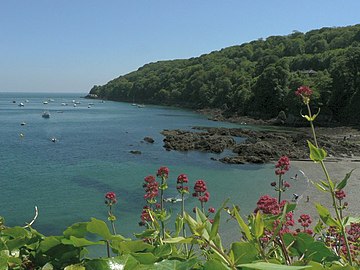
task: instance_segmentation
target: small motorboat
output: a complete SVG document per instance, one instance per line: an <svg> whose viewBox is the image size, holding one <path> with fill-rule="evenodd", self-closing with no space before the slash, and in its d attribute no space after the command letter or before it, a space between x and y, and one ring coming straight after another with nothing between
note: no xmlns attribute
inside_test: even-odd
<svg viewBox="0 0 360 270"><path fill-rule="evenodd" d="M54 143L56 143L58 141L54 136L52 139L51 137L51 141Z"/></svg>
<svg viewBox="0 0 360 270"><path fill-rule="evenodd" d="M23 126L26 125L26 122L23 122L19 125Z"/></svg>
<svg viewBox="0 0 360 270"><path fill-rule="evenodd" d="M23 104L22 102L17 105L20 107L24 107L24 102Z"/></svg>
<svg viewBox="0 0 360 270"><path fill-rule="evenodd" d="M44 111L42 115L43 118L50 118L50 113L48 111Z"/></svg>
<svg viewBox="0 0 360 270"><path fill-rule="evenodd" d="M43 104L46 104L44 105L48 104L48 101L43 101Z"/></svg>

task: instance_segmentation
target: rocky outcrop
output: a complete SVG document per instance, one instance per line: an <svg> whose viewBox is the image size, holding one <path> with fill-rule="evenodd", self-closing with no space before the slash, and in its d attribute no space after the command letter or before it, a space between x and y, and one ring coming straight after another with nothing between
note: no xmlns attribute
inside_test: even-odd
<svg viewBox="0 0 360 270"><path fill-rule="evenodd" d="M191 150L195 150L215 153L219 153L223 152L227 148L231 148L236 144L234 138L230 136L218 134L211 134L208 132L194 132L178 130L165 130L160 133L165 136L164 143L164 147L169 150L187 151Z"/></svg>
<svg viewBox="0 0 360 270"><path fill-rule="evenodd" d="M154 143L155 142L153 138L149 137L144 137L143 141L144 140L146 142L150 143Z"/></svg>
<svg viewBox="0 0 360 270"><path fill-rule="evenodd" d="M307 145L307 140L312 140L311 134L306 130L301 129L295 130L283 130L279 129L265 130L254 130L235 128L194 127L195 131L173 130L165 130L161 132L164 136L164 147L168 150L188 151L193 150L203 151L215 153L221 153L226 149L232 150L234 155L229 156L219 159L221 162L233 164L256 163L266 163L285 155L292 159L309 159L309 151ZM360 156L360 144L355 142L353 143L348 140L339 140L339 137L319 135L317 140L321 142L321 146L325 148L329 156L340 157ZM244 142L235 143L242 138Z"/></svg>

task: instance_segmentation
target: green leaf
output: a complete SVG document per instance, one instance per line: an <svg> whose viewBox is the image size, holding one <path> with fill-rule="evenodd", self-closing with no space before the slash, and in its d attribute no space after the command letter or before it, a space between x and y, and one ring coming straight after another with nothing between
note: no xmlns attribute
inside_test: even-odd
<svg viewBox="0 0 360 270"><path fill-rule="evenodd" d="M195 259L191 259L189 260L184 261L174 260L163 260L159 262L157 262L153 265L147 265L143 268L141 269L152 270L182 270L195 269L199 269L193 267L199 262Z"/></svg>
<svg viewBox="0 0 360 270"><path fill-rule="evenodd" d="M221 262L216 260L208 260L204 265L203 270L229 270L230 268Z"/></svg>
<svg viewBox="0 0 360 270"><path fill-rule="evenodd" d="M53 270L54 268L52 264L48 262L49 263L47 263L40 269L43 270Z"/></svg>
<svg viewBox="0 0 360 270"><path fill-rule="evenodd" d="M347 184L347 182L351 175L354 170L354 169L352 170L348 173L347 173L342 181L336 185L336 189L339 190L343 189Z"/></svg>
<svg viewBox="0 0 360 270"><path fill-rule="evenodd" d="M258 259L258 256L259 252L253 243L243 242L233 242L231 246L231 250L234 260L235 265L237 265L245 263L249 263L254 261Z"/></svg>
<svg viewBox="0 0 360 270"><path fill-rule="evenodd" d="M308 146L310 150L310 159L314 161L315 162L319 162L323 160L324 160L327 155L326 151L324 149L320 148L318 148L312 144L309 140L307 140Z"/></svg>
<svg viewBox="0 0 360 270"><path fill-rule="evenodd" d="M154 250L153 249L153 254L157 257L163 258L168 256L172 253L172 249L170 244L166 244L162 245L156 246Z"/></svg>
<svg viewBox="0 0 360 270"><path fill-rule="evenodd" d="M141 252L148 252L153 250L155 248L151 245L146 243L141 240L137 240L135 241L112 241L111 243L111 247L117 250L121 253Z"/></svg>
<svg viewBox="0 0 360 270"><path fill-rule="evenodd" d="M63 234L66 238L70 238L70 236L81 238L85 237L88 232L87 230L87 226L88 222L79 222L81 223L76 223L67 228L63 233Z"/></svg>
<svg viewBox="0 0 360 270"><path fill-rule="evenodd" d="M61 242L62 243L66 245L72 245L76 247L83 247L95 245L103 245L104 243L105 242L101 241L96 242L90 241L84 238L79 238L72 236L70 236L70 239L65 239L67 238L62 239Z"/></svg>
<svg viewBox="0 0 360 270"><path fill-rule="evenodd" d="M129 255L124 255L116 257L112 258L98 259L93 259L89 261L86 262L85 265L86 270L108 270L121 269L128 270L137 269L140 264L140 263L131 256Z"/></svg>
<svg viewBox="0 0 360 270"><path fill-rule="evenodd" d="M87 227L88 232L99 235L100 236L105 240L110 240L112 237L112 235L109 230L108 227L104 221L93 218L92 217L90 222L88 222Z"/></svg>
<svg viewBox="0 0 360 270"><path fill-rule="evenodd" d="M256 263L248 264L242 264L238 266L242 267L246 267L251 269L266 270L299 270L309 268L311 268L311 266L292 266L276 264L263 262L254 262Z"/></svg>
<svg viewBox="0 0 360 270"><path fill-rule="evenodd" d="M197 223L189 214L185 212L184 215L185 220L187 223L190 229L193 234L196 234Z"/></svg>
<svg viewBox="0 0 360 270"><path fill-rule="evenodd" d="M60 245L61 243L61 237L49 236L51 237L47 237L42 241L40 243L39 248L41 252L45 253L56 246Z"/></svg>
<svg viewBox="0 0 360 270"><path fill-rule="evenodd" d="M240 228L242 232L249 241L251 241L253 238L251 234L250 230L248 226L244 221L237 210L236 209L234 205L234 214Z"/></svg>
<svg viewBox="0 0 360 270"><path fill-rule="evenodd" d="M326 188L322 185L318 183L314 183L313 181L313 183L317 189L323 192L327 192L329 190Z"/></svg>
<svg viewBox="0 0 360 270"><path fill-rule="evenodd" d="M70 265L66 267L65 266L64 270L86 270L84 266L80 265Z"/></svg>
<svg viewBox="0 0 360 270"><path fill-rule="evenodd" d="M218 210L215 215L214 220L211 227L211 231L209 236L209 240L211 241L215 238L218 233L219 228L220 224L220 215L223 208L222 208L218 209Z"/></svg>
<svg viewBox="0 0 360 270"><path fill-rule="evenodd" d="M30 232L25 229L21 227L17 226L16 227L12 227L4 229L1 231L3 235L10 236L14 238L26 237L30 237Z"/></svg>
<svg viewBox="0 0 360 270"><path fill-rule="evenodd" d="M152 264L159 260L158 256L157 258L153 253L131 253L132 256L138 261L142 264Z"/></svg>
<svg viewBox="0 0 360 270"><path fill-rule="evenodd" d="M320 204L316 203L315 205L322 221L329 226L335 226L339 228L339 223L331 217L331 215L328 209Z"/></svg>
<svg viewBox="0 0 360 270"><path fill-rule="evenodd" d="M134 234L135 237L141 239L150 237L154 236L154 233L157 232L156 230L152 229L148 229L144 231L143 232L138 234Z"/></svg>
<svg viewBox="0 0 360 270"><path fill-rule="evenodd" d="M261 214L259 210L256 214L255 221L255 229L254 234L256 239L258 239L263 235L264 231L264 222Z"/></svg>
<svg viewBox="0 0 360 270"><path fill-rule="evenodd" d="M173 244L186 243L192 243L194 240L191 238L177 237L173 237L175 238L167 238L162 241L165 243Z"/></svg>

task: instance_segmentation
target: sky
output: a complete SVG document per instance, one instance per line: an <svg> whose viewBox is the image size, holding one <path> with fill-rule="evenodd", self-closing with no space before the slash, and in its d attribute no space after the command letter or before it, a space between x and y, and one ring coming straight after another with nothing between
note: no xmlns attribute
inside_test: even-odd
<svg viewBox="0 0 360 270"><path fill-rule="evenodd" d="M163 60L184 59L194 57L227 47L275 35L290 35L294 30L304 32L325 27L337 27L360 24L360 0L339 1L333 0L217 0L91 0L0 0L0 92L78 92L87 93L93 85L102 85L115 78L133 71L147 63Z"/></svg>

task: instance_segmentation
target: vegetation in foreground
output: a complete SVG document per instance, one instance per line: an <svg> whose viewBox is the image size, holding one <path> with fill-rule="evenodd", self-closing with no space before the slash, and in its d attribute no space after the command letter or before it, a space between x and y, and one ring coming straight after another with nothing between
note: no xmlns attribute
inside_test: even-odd
<svg viewBox="0 0 360 270"><path fill-rule="evenodd" d="M226 115L231 116L238 115L243 116L260 117L264 119L276 117L283 110L287 116L292 115L297 118L300 107L291 90L297 88L303 84L309 85L315 91L312 100L314 105L322 108L322 115L318 119L323 124L330 121L343 124L360 123L360 110L356 109L360 106L360 25L346 27L332 28L324 28L303 33L296 31L287 36L274 36L227 48L187 60L162 61L145 65L136 71L117 78L102 86L95 86L91 89L90 94L96 95L100 98L119 101L173 105L199 109L206 108L218 108L224 111ZM294 117L288 119L289 124L296 124Z"/></svg>
<svg viewBox="0 0 360 270"><path fill-rule="evenodd" d="M312 141L308 141L311 159L323 168L325 179L314 183L321 192L326 192L333 205L334 216L322 204L315 204L320 217L315 226L311 226L312 218L305 213L301 213L296 225L293 213L296 209L296 205L281 199L283 192L290 188L290 184L283 177L289 169L290 161L286 156L281 157L275 166L275 173L279 180L269 184L278 192L278 199L265 195L260 197L254 212L244 219L236 206L227 206L228 200L216 211L213 207L206 206L210 200L210 194L204 180L196 180L192 195L198 199L199 207L194 208L193 215L184 211L184 196L190 193L188 177L184 174L177 176L177 187L182 205L181 211L176 218L175 228L170 228L168 220L170 215L166 208L164 196L168 188L169 172L168 167L160 167L155 176L150 175L144 178L145 205L141 214L140 224L145 228L143 232L134 236L138 239L127 239L116 232L114 207L117 203L116 194L112 192L106 193L105 198L111 230L104 221L92 218L89 222L76 223L65 230L61 236L45 236L35 230L31 226L35 219L25 227L6 227L2 219L0 230L0 269L67 269L213 269L326 269L360 269L360 219L345 215L347 204L343 201L346 195L344 190L351 175L350 171L342 181L336 182L331 179L324 163L327 153L318 143L313 123L318 114L312 114L310 107L310 99L313 93L309 87L301 86L296 92L309 112L304 117L310 124L313 135ZM233 242L228 251L224 248L219 234L220 216L225 213L230 216L232 222L236 223L243 237ZM107 258L87 258L87 246L103 246L107 251Z"/></svg>

